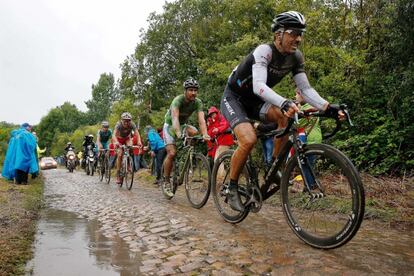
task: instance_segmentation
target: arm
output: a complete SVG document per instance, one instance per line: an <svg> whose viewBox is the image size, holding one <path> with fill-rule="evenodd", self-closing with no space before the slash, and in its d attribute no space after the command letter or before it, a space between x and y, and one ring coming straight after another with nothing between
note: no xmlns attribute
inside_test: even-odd
<svg viewBox="0 0 414 276"><path fill-rule="evenodd" d="M142 142L141 137L139 133L137 128L134 128L134 132L137 138L137 144L138 146L142 146Z"/></svg>
<svg viewBox="0 0 414 276"><path fill-rule="evenodd" d="M306 102L320 110L326 110L329 104L326 100L321 97L315 89L311 87L309 82L305 73L299 73L293 76L293 78L298 89L300 89L302 97L303 97Z"/></svg>
<svg viewBox="0 0 414 276"><path fill-rule="evenodd" d="M100 141L100 135L98 130L97 135L97 142L98 150L102 148L102 145Z"/></svg>
<svg viewBox="0 0 414 276"><path fill-rule="evenodd" d="M230 124L228 122L224 117L224 116L220 114L219 119L219 125L217 129L218 129L217 135L218 134L220 134L224 132L228 129L230 128Z"/></svg>
<svg viewBox="0 0 414 276"><path fill-rule="evenodd" d="M119 135L119 130L116 128L115 127L113 138L113 143L115 147L120 144L119 143L119 142L117 138Z"/></svg>
<svg viewBox="0 0 414 276"><path fill-rule="evenodd" d="M197 113L199 125L201 132L203 136L203 137L208 136L207 131L206 123L204 117L204 112L202 111L200 111Z"/></svg>
<svg viewBox="0 0 414 276"><path fill-rule="evenodd" d="M252 66L252 72L253 92L262 99L267 102L280 108L286 100L285 98L281 96L276 93L266 84L267 78L267 69L272 57L272 51L269 45L260 45L254 50L253 54L255 62Z"/></svg>
<svg viewBox="0 0 414 276"><path fill-rule="evenodd" d="M181 137L180 123L179 120L179 109L177 107L173 107L171 110L172 124L173 128L175 131L178 138Z"/></svg>

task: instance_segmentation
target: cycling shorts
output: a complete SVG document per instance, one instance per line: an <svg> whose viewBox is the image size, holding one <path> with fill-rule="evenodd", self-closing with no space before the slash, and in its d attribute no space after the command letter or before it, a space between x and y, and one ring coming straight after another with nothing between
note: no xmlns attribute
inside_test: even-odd
<svg viewBox="0 0 414 276"><path fill-rule="evenodd" d="M173 127L166 123L164 123L163 130L163 140L165 145L173 144L174 146L176 143L176 139L177 139L175 131ZM188 125L181 125L181 131L184 132L186 128L191 128L197 131L197 130L194 126Z"/></svg>
<svg viewBox="0 0 414 276"><path fill-rule="evenodd" d="M265 117L268 111L272 105L255 96L253 97L242 97L239 93L233 92L227 83L222 99L220 108L223 115L229 123L233 130L238 124L246 122L250 122L254 120L266 122Z"/></svg>

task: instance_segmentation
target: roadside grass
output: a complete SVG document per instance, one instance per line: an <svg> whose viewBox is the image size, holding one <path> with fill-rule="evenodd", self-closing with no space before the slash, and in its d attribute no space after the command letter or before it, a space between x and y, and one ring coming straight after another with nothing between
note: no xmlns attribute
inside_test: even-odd
<svg viewBox="0 0 414 276"><path fill-rule="evenodd" d="M36 223L39 217L39 212L42 207L43 184L43 180L41 176L35 179L29 179L29 185L16 185L0 177L0 270L0 275L24 275L26 262L32 258L32 246L36 231Z"/></svg>

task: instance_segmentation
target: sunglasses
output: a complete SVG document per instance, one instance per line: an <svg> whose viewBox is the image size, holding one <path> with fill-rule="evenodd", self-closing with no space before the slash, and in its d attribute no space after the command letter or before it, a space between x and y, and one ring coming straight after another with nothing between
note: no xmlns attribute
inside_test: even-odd
<svg viewBox="0 0 414 276"><path fill-rule="evenodd" d="M289 29L287 30L285 30L285 32L295 37L299 36L303 36L304 35L304 31L303 30Z"/></svg>

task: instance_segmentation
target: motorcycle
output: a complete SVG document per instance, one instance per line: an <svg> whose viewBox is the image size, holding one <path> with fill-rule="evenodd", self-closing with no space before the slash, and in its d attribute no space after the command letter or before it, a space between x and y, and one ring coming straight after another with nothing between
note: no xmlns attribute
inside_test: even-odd
<svg viewBox="0 0 414 276"><path fill-rule="evenodd" d="M69 148L69 149L66 155L66 166L69 171L73 173L74 170L76 166L76 155L73 149L74 148Z"/></svg>
<svg viewBox="0 0 414 276"><path fill-rule="evenodd" d="M97 161L96 158L92 145L88 145L87 148L87 150L85 158L86 159L85 168L86 174L89 175L93 176L95 171L96 165L95 165Z"/></svg>

